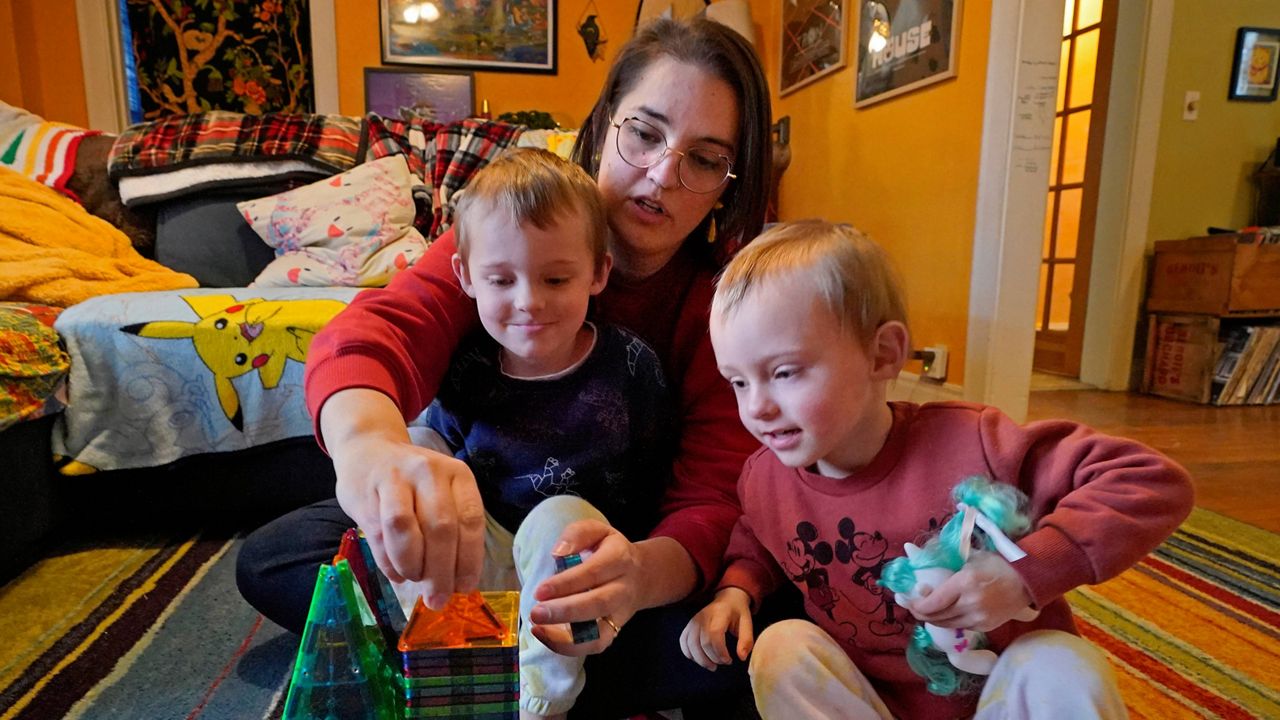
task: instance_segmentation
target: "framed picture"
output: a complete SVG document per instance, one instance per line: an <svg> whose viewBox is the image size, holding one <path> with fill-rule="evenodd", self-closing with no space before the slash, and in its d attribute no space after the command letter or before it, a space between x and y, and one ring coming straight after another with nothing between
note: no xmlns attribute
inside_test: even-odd
<svg viewBox="0 0 1280 720"><path fill-rule="evenodd" d="M785 95L836 71L846 65L847 27L847 5L855 0L783 0L783 16L780 58L780 95Z"/></svg>
<svg viewBox="0 0 1280 720"><path fill-rule="evenodd" d="M858 0L857 66L854 107L862 107L955 76L961 16L961 0Z"/></svg>
<svg viewBox="0 0 1280 720"><path fill-rule="evenodd" d="M396 119L421 119L438 123L447 123L474 116L474 74L469 72L444 70L434 71L422 71L404 68L364 68L365 111Z"/></svg>
<svg viewBox="0 0 1280 720"><path fill-rule="evenodd" d="M1242 27L1237 30L1228 99L1267 102L1275 101L1277 97L1277 66L1280 61L1280 29L1253 27Z"/></svg>
<svg viewBox="0 0 1280 720"><path fill-rule="evenodd" d="M426 65L492 71L555 73L557 68L556 25L557 0L437 0L424 2L420 0L379 0L382 62L389 64Z"/></svg>

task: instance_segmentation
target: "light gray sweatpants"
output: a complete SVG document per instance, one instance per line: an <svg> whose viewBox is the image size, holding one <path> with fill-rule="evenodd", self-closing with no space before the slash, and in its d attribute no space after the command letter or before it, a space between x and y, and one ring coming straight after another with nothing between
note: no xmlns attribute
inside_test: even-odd
<svg viewBox="0 0 1280 720"><path fill-rule="evenodd" d="M1127 712L1108 661L1093 645L1076 636L1061 631L1041 630L1021 636L1002 652L981 693L975 720L1085 720L1091 718L1126 718ZM893 720L891 714L870 683L835 640L815 624L806 620L786 620L767 627L758 637L750 658L749 671L757 707L765 720L784 719L791 720L841 718L849 720Z"/></svg>

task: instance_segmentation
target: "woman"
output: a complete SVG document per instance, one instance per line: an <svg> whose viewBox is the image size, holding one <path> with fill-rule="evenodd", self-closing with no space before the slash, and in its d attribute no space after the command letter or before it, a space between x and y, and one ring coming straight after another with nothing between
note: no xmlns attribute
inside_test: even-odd
<svg viewBox="0 0 1280 720"><path fill-rule="evenodd" d="M732 251L731 243L756 236L762 226L768 196L770 111L766 82L749 44L734 32L712 21L662 21L647 25L621 50L574 148L574 160L596 178L608 213L615 268L597 306L599 319L629 328L653 346L678 389L681 437L658 525L648 539L634 543L600 522L571 525L563 537L563 551L594 550L582 565L544 582L534 591L540 603L531 614L538 637L563 654L602 653L587 662L588 685L573 712L591 717L676 706L716 695L742 678L715 677L681 659L677 639L693 609L669 608L637 613L674 604L715 583L731 528L739 513L735 485L743 460L757 445L738 422L734 396L717 371L706 329L714 274ZM329 560L344 529L357 524L365 531L378 563L392 580L420 582L431 605L438 608L450 592L475 588L483 560L484 517L474 480L462 462L410 444L405 424L430 402L461 338L480 327L472 301L462 293L450 265L455 243L447 232L411 270L400 274L385 291L364 293L313 340L307 370L307 400L337 474L337 499L288 514L249 536L237 562L241 594L268 617L296 632L302 630L317 564ZM577 647L555 632L563 623L600 619L601 640Z"/></svg>

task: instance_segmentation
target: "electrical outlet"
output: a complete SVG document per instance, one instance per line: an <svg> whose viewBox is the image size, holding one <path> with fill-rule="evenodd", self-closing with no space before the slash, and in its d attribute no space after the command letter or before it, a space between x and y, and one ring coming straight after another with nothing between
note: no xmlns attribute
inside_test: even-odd
<svg viewBox="0 0 1280 720"><path fill-rule="evenodd" d="M941 381L945 380L947 376L948 352L945 345L924 347L924 355L922 373L925 377Z"/></svg>

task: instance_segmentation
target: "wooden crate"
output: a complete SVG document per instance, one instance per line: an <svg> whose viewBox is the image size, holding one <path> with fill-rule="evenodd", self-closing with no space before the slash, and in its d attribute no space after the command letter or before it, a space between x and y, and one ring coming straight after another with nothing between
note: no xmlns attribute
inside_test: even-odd
<svg viewBox="0 0 1280 720"><path fill-rule="evenodd" d="M1202 315L1167 315L1151 314L1149 318L1146 357L1142 387L1143 392L1192 402L1207 403L1210 399L1214 372L1221 349L1218 339L1220 323L1217 317Z"/></svg>
<svg viewBox="0 0 1280 720"><path fill-rule="evenodd" d="M1280 312L1280 243L1264 243L1259 233L1240 233L1156 242L1147 307L1148 312L1201 313L1219 315L1261 315Z"/></svg>

